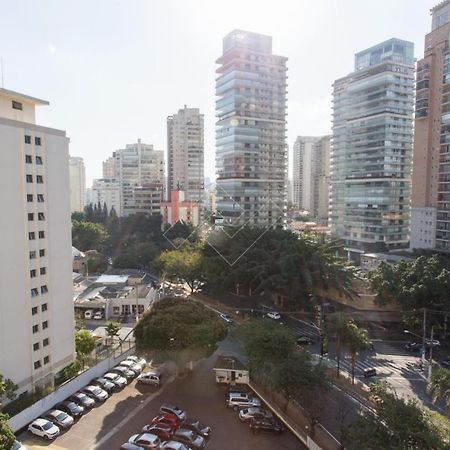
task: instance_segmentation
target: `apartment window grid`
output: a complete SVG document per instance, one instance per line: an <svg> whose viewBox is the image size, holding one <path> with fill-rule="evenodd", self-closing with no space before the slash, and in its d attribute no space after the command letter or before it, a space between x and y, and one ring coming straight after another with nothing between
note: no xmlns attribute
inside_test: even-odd
<svg viewBox="0 0 450 450"><path fill-rule="evenodd" d="M45 347L49 345L49 338L45 338L43 341L43 347Z"/></svg>
<svg viewBox="0 0 450 450"><path fill-rule="evenodd" d="M48 355L46 356L45 356L43 360L44 364L45 365L49 363L50 361L50 356Z"/></svg>
<svg viewBox="0 0 450 450"><path fill-rule="evenodd" d="M40 368L41 367L41 363L39 359L38 361L35 361L34 364L34 369L36 370Z"/></svg>

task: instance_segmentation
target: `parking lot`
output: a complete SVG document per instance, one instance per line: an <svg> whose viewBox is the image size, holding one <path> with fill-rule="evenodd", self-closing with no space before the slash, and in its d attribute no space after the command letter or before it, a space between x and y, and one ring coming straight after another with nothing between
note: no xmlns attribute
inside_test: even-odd
<svg viewBox="0 0 450 450"><path fill-rule="evenodd" d="M286 431L281 435L260 434L256 435L243 423L239 420L237 413L226 406L225 399L226 389L215 385L212 368L215 357L214 355L198 365L194 372L183 379L179 379L169 382L167 378L174 378L169 369L166 373L166 383L160 388L137 385L135 380L123 390L114 394L103 404L96 407L84 416L67 431L63 433L51 443L25 434L19 437L30 450L44 449L57 450L99 449L104 450L119 449L121 444L127 441L130 436L141 431L142 426L150 423L152 418L157 415L161 404L167 402L175 404L187 411L188 417L197 419L212 428L212 436L206 447L217 450L239 449L278 450L291 450L303 448L299 442L290 432Z"/></svg>

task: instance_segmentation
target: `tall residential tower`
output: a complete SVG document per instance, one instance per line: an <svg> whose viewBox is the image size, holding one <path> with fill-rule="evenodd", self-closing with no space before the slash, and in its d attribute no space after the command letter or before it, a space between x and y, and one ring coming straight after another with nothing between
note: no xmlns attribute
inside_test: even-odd
<svg viewBox="0 0 450 450"><path fill-rule="evenodd" d="M284 223L286 206L287 173L286 121L287 70L286 66L287 58L272 54L272 37L239 30L234 30L223 39L223 55L216 61L221 66L216 70L219 75L216 81L216 165L218 177L216 186L217 198L217 215L221 217L224 225L237 226L244 224L263 226L276 226Z"/></svg>
<svg viewBox="0 0 450 450"><path fill-rule="evenodd" d="M411 168L413 131L412 125L414 105L414 50L413 43L397 39L391 39L355 55L355 72L335 81L333 96L333 140L330 171L331 175L330 214L329 222L332 234L343 239L350 258L358 261L361 253L384 251L405 247L409 240Z"/></svg>
<svg viewBox="0 0 450 450"><path fill-rule="evenodd" d="M86 182L85 167L84 163L83 158L79 157L70 157L69 160L70 193L70 200L71 212L80 212L84 211L85 204L86 190Z"/></svg>

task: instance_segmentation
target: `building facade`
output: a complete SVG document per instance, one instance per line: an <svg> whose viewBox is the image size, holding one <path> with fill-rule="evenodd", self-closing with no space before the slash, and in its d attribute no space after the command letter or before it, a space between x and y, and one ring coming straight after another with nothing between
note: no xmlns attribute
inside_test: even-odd
<svg viewBox="0 0 450 450"><path fill-rule="evenodd" d="M35 108L48 102L0 88L0 140L1 156L0 199L7 213L1 215L0 254L0 373L18 385L18 394L40 387L53 384L54 375L75 360L74 343L74 314L72 298L72 263L68 139L65 132L36 124Z"/></svg>
<svg viewBox="0 0 450 450"><path fill-rule="evenodd" d="M163 200L163 184L154 183L152 184L145 184L134 189L135 213L143 214L148 215L161 215L161 204Z"/></svg>
<svg viewBox="0 0 450 450"><path fill-rule="evenodd" d="M186 194L186 200L201 202L203 197L204 187L204 118L198 108L187 108L185 104L184 109L180 109L178 113L167 118L167 188L166 192L168 201L171 192L177 190L183 190Z"/></svg>
<svg viewBox="0 0 450 450"><path fill-rule="evenodd" d="M199 202L191 201L186 200L184 191L171 191L171 202L163 202L161 206L162 216L162 221L163 225L174 225L178 222L184 222L189 223L196 227L200 224L200 207Z"/></svg>
<svg viewBox="0 0 450 450"><path fill-rule="evenodd" d="M449 40L450 30L450 1L443 1L431 10L432 16L432 30L425 38L425 55L417 63L416 102L412 188L411 211L411 248L434 248L444 251L450 251L450 44Z"/></svg>
<svg viewBox="0 0 450 450"><path fill-rule="evenodd" d="M84 163L83 158L79 157L69 157L69 167L70 189L70 200L71 212L80 212L84 211L85 204L86 190L86 182L85 167Z"/></svg>
<svg viewBox="0 0 450 450"><path fill-rule="evenodd" d="M333 88L333 139L330 163L331 184L329 224L333 235L342 239L351 258L359 262L359 255L365 252L382 252L407 246L409 241L412 145L413 137L412 119L414 108L414 48L412 43L395 38L355 54L355 72L335 81Z"/></svg>
<svg viewBox="0 0 450 450"><path fill-rule="evenodd" d="M285 223L287 187L287 158L286 135L287 58L272 54L272 37L239 30L234 30L223 39L223 55L216 61L221 66L216 70L219 75L216 81L216 166L218 178L216 182L217 212L225 226L238 226L245 224L260 226L279 226Z"/></svg>
<svg viewBox="0 0 450 450"><path fill-rule="evenodd" d="M306 210L314 217L326 220L328 216L328 197L329 175L330 136L298 136L293 147L293 199L294 207L301 211Z"/></svg>
<svg viewBox="0 0 450 450"><path fill-rule="evenodd" d="M115 179L105 179L97 179L93 180L92 193L92 203L95 204L101 203L99 204L103 206L106 203L109 212L113 207L119 217L123 215L122 209L121 194L121 187L119 182Z"/></svg>

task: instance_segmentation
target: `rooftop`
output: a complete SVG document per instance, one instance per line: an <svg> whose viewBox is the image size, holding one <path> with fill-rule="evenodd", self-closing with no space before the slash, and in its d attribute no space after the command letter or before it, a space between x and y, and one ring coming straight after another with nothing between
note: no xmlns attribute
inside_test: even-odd
<svg viewBox="0 0 450 450"><path fill-rule="evenodd" d="M127 281L129 277L128 275L102 275L97 278L96 283L101 284L118 284L123 283L124 285Z"/></svg>
<svg viewBox="0 0 450 450"><path fill-rule="evenodd" d="M40 99L23 94L10 90L4 88L0 88L0 96L6 96L12 99L26 103L31 103L37 105L49 105L49 102L45 100Z"/></svg>
<svg viewBox="0 0 450 450"><path fill-rule="evenodd" d="M237 370L248 370L238 359L230 356L224 355L219 355L214 365L214 370L220 369Z"/></svg>

